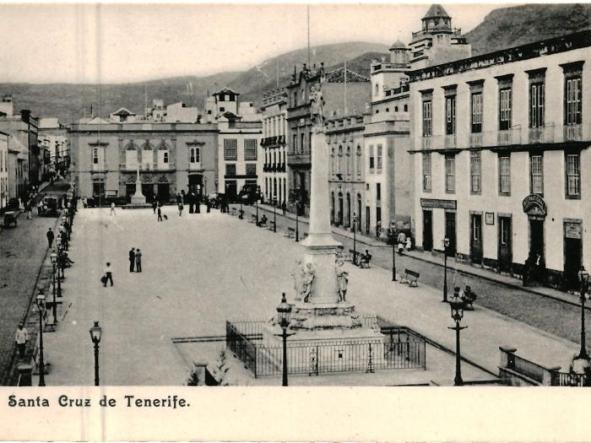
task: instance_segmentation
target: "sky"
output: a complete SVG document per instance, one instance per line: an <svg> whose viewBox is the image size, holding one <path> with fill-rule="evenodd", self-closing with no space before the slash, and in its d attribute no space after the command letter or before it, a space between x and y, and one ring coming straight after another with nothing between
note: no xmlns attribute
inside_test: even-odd
<svg viewBox="0 0 591 443"><path fill-rule="evenodd" d="M62 83L123 83L185 75L205 75L251 68L270 57L307 46L307 7L303 4L224 5L220 4L5 4L0 9L0 29L4 32L0 49L0 82ZM429 4L395 5L347 4L317 4L310 5L310 35L311 45L353 41L364 41L390 44L398 38L408 44L411 31L420 30L420 19L428 9ZM445 8L452 17L454 26L466 31L476 26L489 11L503 5L446 4Z"/></svg>

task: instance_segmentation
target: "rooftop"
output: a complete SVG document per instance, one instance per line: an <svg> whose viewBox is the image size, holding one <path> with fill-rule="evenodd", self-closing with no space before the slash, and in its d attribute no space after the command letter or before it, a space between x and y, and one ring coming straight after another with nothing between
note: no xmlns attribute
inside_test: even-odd
<svg viewBox="0 0 591 443"><path fill-rule="evenodd" d="M438 4L433 4L429 9L423 18L423 20L431 18L451 18L442 6Z"/></svg>

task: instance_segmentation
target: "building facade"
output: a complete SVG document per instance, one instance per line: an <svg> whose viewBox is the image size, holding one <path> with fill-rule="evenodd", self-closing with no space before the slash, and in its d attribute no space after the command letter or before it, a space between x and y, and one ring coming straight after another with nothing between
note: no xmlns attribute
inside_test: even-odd
<svg viewBox="0 0 591 443"><path fill-rule="evenodd" d="M577 273L581 265L591 266L591 236L587 234L591 215L591 205L585 204L585 195L591 182L587 174L591 167L591 104L582 85L591 83L591 32L585 31L574 34L410 72L411 120L411 149L414 155L416 175L415 186L416 193L415 208L417 244L425 250L444 250L444 238L449 238L449 252L459 259L502 272L521 274L537 269L547 284L569 288L578 286Z"/></svg>
<svg viewBox="0 0 591 443"><path fill-rule="evenodd" d="M260 121L243 121L232 114L227 114L219 117L217 121L218 135L217 144L218 160L218 181L217 192L225 194L229 201L237 201L239 195L246 187L251 191L256 190L258 183L258 174L262 168L262 163L258 152L261 139L262 125Z"/></svg>
<svg viewBox="0 0 591 443"><path fill-rule="evenodd" d="M98 120L94 122L78 123L71 125L70 136L73 157L72 168L77 178L77 188L82 198L120 197L129 199L135 192L136 173L139 168L142 184L142 191L149 202L156 198L167 203L178 192L192 190L200 195L215 192L217 177L217 126L209 124L187 124L145 122L119 123Z"/></svg>
<svg viewBox="0 0 591 443"><path fill-rule="evenodd" d="M67 128L56 118L40 118L39 123L39 131L38 136L39 144L45 151L49 152L49 171L53 173L60 173L63 177L69 168L70 162L69 138Z"/></svg>
<svg viewBox="0 0 591 443"><path fill-rule="evenodd" d="M353 230L354 223L357 230L361 230L364 224L363 217L365 202L365 178L366 174L364 148L364 121L362 115L354 115L331 118L326 121L326 135L330 154L329 177L329 182L331 221L334 225Z"/></svg>
<svg viewBox="0 0 591 443"><path fill-rule="evenodd" d="M265 201L271 203L275 202L280 206L287 203L287 191L288 187L286 134L287 130L287 92L285 88L279 88L265 94L262 103L263 124L261 144L261 154L264 158L262 173L259 182Z"/></svg>
<svg viewBox="0 0 591 443"><path fill-rule="evenodd" d="M311 102L312 90L318 90L322 83L322 97L324 101L324 113L325 117L341 115L353 115L362 113L370 99L370 88L369 79L343 67L327 73L322 64L318 69L314 65L311 69L305 65L300 72L294 71L291 81L287 88L288 99L287 116L288 172L288 194L290 210L295 210L296 202L300 202L300 212L307 212L309 203L311 160L310 156L312 129Z"/></svg>
<svg viewBox="0 0 591 443"><path fill-rule="evenodd" d="M8 141L9 135L6 133L0 133L0 211L7 207L9 200L10 196L9 189L9 158Z"/></svg>

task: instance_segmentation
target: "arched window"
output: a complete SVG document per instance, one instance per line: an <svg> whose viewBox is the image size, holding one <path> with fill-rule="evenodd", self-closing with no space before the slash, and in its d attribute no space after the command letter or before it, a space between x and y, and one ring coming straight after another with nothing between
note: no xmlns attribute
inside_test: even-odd
<svg viewBox="0 0 591 443"><path fill-rule="evenodd" d="M335 160L336 162L335 155L335 149L333 146L331 149L331 160L330 164L331 168L331 174L334 175L335 173Z"/></svg>
<svg viewBox="0 0 591 443"><path fill-rule="evenodd" d="M190 148L190 163L195 163L195 148Z"/></svg>
<svg viewBox="0 0 591 443"><path fill-rule="evenodd" d="M361 149L360 145L357 145L356 152L356 173L359 178L361 175L362 160L361 157Z"/></svg>
<svg viewBox="0 0 591 443"><path fill-rule="evenodd" d="M338 150L337 169L337 173L342 173L342 161L343 149L341 145L339 145Z"/></svg>
<svg viewBox="0 0 591 443"><path fill-rule="evenodd" d="M169 156L168 151L164 151L163 156L163 162L167 164L169 163Z"/></svg>
<svg viewBox="0 0 591 443"><path fill-rule="evenodd" d="M350 146L348 146L346 156L347 156L346 160L347 164L347 175L351 175L352 170L351 165L352 160L351 155L351 150Z"/></svg>

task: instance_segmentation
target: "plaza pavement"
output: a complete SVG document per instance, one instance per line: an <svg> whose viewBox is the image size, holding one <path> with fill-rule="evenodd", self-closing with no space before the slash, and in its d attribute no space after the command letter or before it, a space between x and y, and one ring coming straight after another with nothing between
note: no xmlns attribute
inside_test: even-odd
<svg viewBox="0 0 591 443"><path fill-rule="evenodd" d="M169 221L158 223L151 209L117 210L117 216L109 216L109 209L83 209L78 212L70 256L77 264L67 271L64 287L66 306L70 305L57 331L46 336L46 351L53 370L46 378L48 385L89 385L93 383L93 353L88 330L95 319L104 327L101 345L101 385L182 385L187 378L187 364L171 342L172 337L225 334L225 320L263 320L271 317L283 291L293 297L293 283L290 275L297 257L304 253L304 248L281 235L216 211L209 214L185 214L179 218L174 207L164 207ZM391 282L390 271L378 268L363 270L347 264L350 275L348 297L362 314L377 314L388 320L411 328L451 349L455 349L455 335L448 328L451 324L449 305L440 302L440 291L424 286L413 288ZM498 346L509 345L518 348L518 354L546 366L566 366L578 345L478 306L474 312L466 312L463 324L470 326L462 333L462 351L465 356L495 373L500 359ZM143 253L143 274L128 273L128 249L139 246ZM111 261L114 272L115 287L103 288L99 281L106 261Z"/></svg>

